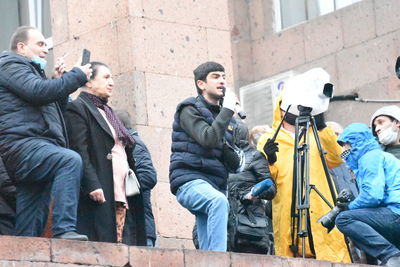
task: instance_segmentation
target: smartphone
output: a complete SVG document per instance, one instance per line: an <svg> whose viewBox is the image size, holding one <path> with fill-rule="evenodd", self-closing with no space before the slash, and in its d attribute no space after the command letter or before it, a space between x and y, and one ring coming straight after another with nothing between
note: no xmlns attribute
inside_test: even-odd
<svg viewBox="0 0 400 267"><path fill-rule="evenodd" d="M91 54L89 50L87 49L83 49L82 56L82 60L81 64L82 66L88 64L90 61L90 54Z"/></svg>

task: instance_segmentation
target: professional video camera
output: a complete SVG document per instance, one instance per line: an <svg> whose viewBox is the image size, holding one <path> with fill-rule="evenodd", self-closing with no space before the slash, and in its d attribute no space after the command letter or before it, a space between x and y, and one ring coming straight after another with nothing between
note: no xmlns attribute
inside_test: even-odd
<svg viewBox="0 0 400 267"><path fill-rule="evenodd" d="M282 94L281 110L285 110L290 106L289 113L296 115L300 115L298 111L303 109L300 106L311 108L310 112L312 116L325 112L328 108L330 99L333 95L333 85L329 83L330 77L328 73L322 68L314 68L306 72L298 75L285 82Z"/></svg>
<svg viewBox="0 0 400 267"><path fill-rule="evenodd" d="M354 200L354 196L352 193L350 189L346 188L341 191L338 196L336 206L330 211L319 219L317 222L321 222L321 223L324 227L328 229L328 233L334 228L335 224L335 220L338 214L342 211L347 209L349 203L353 200Z"/></svg>

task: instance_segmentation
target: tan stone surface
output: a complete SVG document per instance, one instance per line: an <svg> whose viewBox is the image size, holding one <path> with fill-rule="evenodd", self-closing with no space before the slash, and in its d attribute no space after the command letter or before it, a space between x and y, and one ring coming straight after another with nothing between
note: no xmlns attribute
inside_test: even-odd
<svg viewBox="0 0 400 267"><path fill-rule="evenodd" d="M270 27L268 26L270 25L266 25L267 20L266 15L266 4L264 0L253 0L248 2L249 7L249 17L251 29L251 40L257 40L264 37L266 32L266 28Z"/></svg>
<svg viewBox="0 0 400 267"><path fill-rule="evenodd" d="M0 259L5 260L17 260L40 261L50 261L51 258L50 253L50 244L49 239L42 238L22 237L4 236L0 236Z"/></svg>
<svg viewBox="0 0 400 267"><path fill-rule="evenodd" d="M53 239L51 242L51 256L53 262L66 263L92 264L118 266L123 266L129 261L128 246L120 244L118 245L110 243L98 242L85 242L61 240Z"/></svg>
<svg viewBox="0 0 400 267"><path fill-rule="evenodd" d="M321 67L322 68L329 73L330 77L330 82L335 86L334 90L334 94L336 95L341 94L341 92L342 88L340 88L339 83L339 78L337 74L337 72L336 53L331 55L327 56L305 64L301 65L298 67L294 68L295 73L302 73L307 71L313 68Z"/></svg>
<svg viewBox="0 0 400 267"><path fill-rule="evenodd" d="M394 75L394 67L395 61L398 55L398 50L399 38L398 33L395 32L388 35L367 42L351 48L340 51L337 56L338 75L340 79L339 85L343 91L351 90L357 88L385 77Z"/></svg>
<svg viewBox="0 0 400 267"><path fill-rule="evenodd" d="M117 109L121 109L125 110L129 112L131 116L133 124L148 125L147 102L145 76L144 72L131 72L115 76L114 77L115 88L114 88L112 97L110 102L113 107Z"/></svg>
<svg viewBox="0 0 400 267"><path fill-rule="evenodd" d="M57 45L68 40L69 36L69 32L68 13L64 11L68 10L67 9L67 0L60 0L56 1L50 1L50 14L57 14L57 16L51 16L52 30L53 46Z"/></svg>
<svg viewBox="0 0 400 267"><path fill-rule="evenodd" d="M327 261L319 261L311 259L293 258L287 258L288 263L290 267L299 267L303 266L312 267L332 267L332 263Z"/></svg>
<svg viewBox="0 0 400 267"><path fill-rule="evenodd" d="M212 265L213 266L230 266L230 254L228 253L216 252L209 251L193 250L186 250L184 251L185 257L185 267L207 267Z"/></svg>
<svg viewBox="0 0 400 267"><path fill-rule="evenodd" d="M231 56L232 52L230 32L212 29L207 29L208 56L208 60L217 62L221 64L225 67L225 71L227 80L229 86L233 87L233 73L232 58ZM200 64L204 62L199 62ZM193 73L192 76L193 78Z"/></svg>
<svg viewBox="0 0 400 267"><path fill-rule="evenodd" d="M144 17L143 2L142 0L128 0L128 13L130 16L137 17Z"/></svg>
<svg viewBox="0 0 400 267"><path fill-rule="evenodd" d="M306 61L311 61L338 51L343 48L343 39L341 19L338 13L330 13L326 15L309 21L304 25L304 35L305 51Z"/></svg>
<svg viewBox="0 0 400 267"><path fill-rule="evenodd" d="M85 33L95 31L99 28L103 27L108 24L113 23L117 20L123 17L127 16L128 12L128 0L121 0L117 1L111 0L104 0L100 1L90 0L67 0L67 10L63 10L68 14L69 31L71 36L79 36Z"/></svg>
<svg viewBox="0 0 400 267"><path fill-rule="evenodd" d="M400 15L398 11L400 10L400 1L396 0L375 0L375 15L376 31L378 36L394 31L399 29L400 21Z"/></svg>
<svg viewBox="0 0 400 267"><path fill-rule="evenodd" d="M254 42L252 48L253 52L252 56L253 62L254 77L255 81L260 80L281 72L288 70L305 62L303 28L300 26L298 27L288 29L277 34L266 40L258 40Z"/></svg>
<svg viewBox="0 0 400 267"><path fill-rule="evenodd" d="M220 29L229 30L228 5L228 0L197 0L192 1L182 0L175 0L172 5L170 0L147 0L142 2L144 11L145 17L154 20L164 21L173 23L214 28Z"/></svg>
<svg viewBox="0 0 400 267"><path fill-rule="evenodd" d="M229 1L230 22L231 26L230 29L233 43L237 43L241 40L250 40L250 33L251 35L250 27L249 14L248 5L248 1L244 0L237 0L233 1Z"/></svg>
<svg viewBox="0 0 400 267"><path fill-rule="evenodd" d="M157 172L158 177L158 181L166 182L169 183L169 165L171 150L171 129L166 128L150 127L138 125L134 128L136 128L140 136L147 146L151 154L153 163Z"/></svg>
<svg viewBox="0 0 400 267"><path fill-rule="evenodd" d="M194 223L194 216L189 211L184 208L177 202L176 198L170 191L170 184L163 182L159 182L156 187L153 191L155 195L156 203L157 216L156 221L158 232L161 236L168 237L176 237L190 239L192 238L192 231Z"/></svg>
<svg viewBox="0 0 400 267"><path fill-rule="evenodd" d="M130 253L129 262L131 266L184 266L184 258L182 250L170 250L164 249L150 248L130 247L129 250Z"/></svg>
<svg viewBox="0 0 400 267"><path fill-rule="evenodd" d="M158 247L170 249L195 249L192 239L171 238L168 238L162 237L160 236L157 240Z"/></svg>
<svg viewBox="0 0 400 267"><path fill-rule="evenodd" d="M289 267L286 258L276 257L265 255L253 254L235 253L231 253L231 267L246 267L250 266L259 267L282 266Z"/></svg>
<svg viewBox="0 0 400 267"><path fill-rule="evenodd" d="M118 61L118 52L115 46L111 45L117 38L117 33L115 25L108 24L103 27L97 29L93 31L81 35L75 39L73 38L54 47L55 58L62 56L65 52L69 53L65 60L68 68L72 68L76 63L80 64L80 59L82 55L82 49L87 47L91 52L91 61L100 61L106 63L110 67L113 74L116 75L120 72Z"/></svg>
<svg viewBox="0 0 400 267"><path fill-rule="evenodd" d="M375 23L374 8L374 4L372 0L365 0L360 2L342 9L339 11L342 18L343 39L344 47L349 47L361 43L365 41L376 37Z"/></svg>
<svg viewBox="0 0 400 267"><path fill-rule="evenodd" d="M168 128L172 128L173 118L178 103L179 103L188 97L197 95L193 78L183 78L174 76L146 73L147 102L148 118L148 124L152 126ZM195 68L191 68L192 71Z"/></svg>

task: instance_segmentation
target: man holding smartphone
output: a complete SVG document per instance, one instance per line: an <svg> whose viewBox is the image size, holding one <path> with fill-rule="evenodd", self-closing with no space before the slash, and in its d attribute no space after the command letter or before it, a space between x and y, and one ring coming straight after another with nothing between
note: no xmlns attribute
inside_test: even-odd
<svg viewBox="0 0 400 267"><path fill-rule="evenodd" d="M65 73L65 65L61 59L56 64L52 80L47 80L44 71L48 51L43 34L34 27L22 26L16 30L11 39L10 46L10 52L4 52L0 57L0 154L9 175L17 187L15 234L21 236L41 236L47 220L51 193L54 197L53 218L52 230L55 237L64 239L79 240L87 240L87 236L76 234L76 217L82 168L82 162L80 156L74 151L67 149L68 145L64 121L62 113L67 103L69 94L73 92L86 83L91 72L90 65L76 67Z"/></svg>
<svg viewBox="0 0 400 267"><path fill-rule="evenodd" d="M179 104L175 113L173 126L170 168L170 182L171 192L175 194L178 202L196 216L197 230L200 250L227 251L227 224L229 208L229 204L225 194L229 169L225 166L226 160L224 156L224 146L225 142L233 143L233 130L236 125L233 115L236 103L236 98L233 92L226 89L225 71L223 66L214 62L207 62L198 66L194 71L195 84L197 88L198 96L189 98ZM223 98L223 106L219 105Z"/></svg>

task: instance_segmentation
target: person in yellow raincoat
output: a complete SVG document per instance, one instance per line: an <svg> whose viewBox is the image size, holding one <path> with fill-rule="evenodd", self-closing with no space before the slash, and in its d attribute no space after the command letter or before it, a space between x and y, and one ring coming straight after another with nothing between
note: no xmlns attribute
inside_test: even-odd
<svg viewBox="0 0 400 267"><path fill-rule="evenodd" d="M278 143L279 150L276 154L276 160L272 165L270 160L269 168L277 186L277 193L275 197L272 201L273 209L273 222L275 249L275 255L280 256L292 257L294 253L290 250L291 240L291 215L293 168L294 144L294 125L284 121L275 141ZM316 221L330 210L326 203L320 198L314 190L311 190L310 197L310 221L312 237L314 245L315 255L310 250L308 237L306 240L306 256L320 260L326 260L336 262L350 262L350 258L344 238L336 227L328 234L326 228ZM318 190L328 199L331 204L333 203L323 167L312 131L310 129L310 184L315 185ZM322 147L327 152L326 157L327 163L329 168L334 168L343 163L340 157L341 149L337 142L337 138L331 127L325 127L318 131ZM281 121L284 113L280 108L281 96L277 98L277 104L274 110L274 119L271 131L266 133L260 137L257 148L260 151L268 158L263 149L268 140L273 136ZM299 243L298 255L302 256L301 237Z"/></svg>

